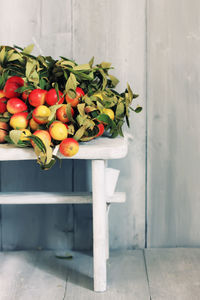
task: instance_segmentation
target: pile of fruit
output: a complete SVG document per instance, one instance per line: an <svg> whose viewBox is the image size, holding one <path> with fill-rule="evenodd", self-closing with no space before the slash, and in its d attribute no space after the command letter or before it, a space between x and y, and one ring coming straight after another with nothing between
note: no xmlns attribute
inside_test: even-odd
<svg viewBox="0 0 200 300"><path fill-rule="evenodd" d="M93 57L88 64L78 65L76 62L60 56L60 60L55 60L49 56L33 56L31 53L33 49L33 44L23 49L19 47L1 46L0 49L0 143L9 143L14 144L19 147L33 147L38 158L38 162L43 169L48 169L56 162L56 158L53 154L53 149L58 144L60 152L65 156L73 156L79 151L79 141L86 142L105 134L113 138L119 135L123 136L122 127L125 121L129 124L129 111L132 110L137 113L143 109L139 106L132 108L131 106L132 100L138 96L133 93L129 85L123 93L118 93L115 89L118 82L117 78L109 74L109 70L112 69L111 64L107 62L103 62L97 65L93 65L94 59Z"/></svg>

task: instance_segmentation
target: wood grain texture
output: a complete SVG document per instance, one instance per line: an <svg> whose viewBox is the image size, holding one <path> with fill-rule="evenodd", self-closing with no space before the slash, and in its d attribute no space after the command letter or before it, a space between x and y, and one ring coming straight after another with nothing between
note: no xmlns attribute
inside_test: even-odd
<svg viewBox="0 0 200 300"><path fill-rule="evenodd" d="M48 206L39 205L25 206L12 206L2 205L2 234L3 250L19 249L28 249L41 248L54 249L58 248L63 249L67 247L72 248L73 242L73 220L72 205L64 205L61 207L56 205ZM24 191L28 192L32 191L55 192L67 192L72 190L72 179L70 175L72 172L72 166L71 161L63 161L61 170L57 164L54 168L47 172L41 171L37 165L32 161L27 162L23 161L19 162L6 162L2 163L2 186L2 192L20 192ZM60 180L56 180L59 175ZM33 171L30 173L30 169Z"/></svg>
<svg viewBox="0 0 200 300"><path fill-rule="evenodd" d="M50 55L55 58L59 58L61 56L72 58L72 29L71 31L72 23L72 19L71 12L72 8L71 6L72 0L60 0L56 1L52 0L41 0L41 16L40 37L38 43L44 55Z"/></svg>
<svg viewBox="0 0 200 300"><path fill-rule="evenodd" d="M148 202L148 247L184 246L200 246L199 216L200 202L199 182L200 172L198 165L200 158L200 141L199 112L200 106L199 102L200 94L198 86L200 82L200 21L199 17L200 3L196 0L190 2L186 0L180 1L154 1L149 1L148 10L148 111L148 184L147 188Z"/></svg>
<svg viewBox="0 0 200 300"><path fill-rule="evenodd" d="M81 250L92 250L92 231L93 233L92 224L92 204L86 205L73 205L74 213L74 249ZM91 161L86 160L82 160L78 161L73 159L74 181L74 191L78 192L91 191Z"/></svg>
<svg viewBox="0 0 200 300"><path fill-rule="evenodd" d="M58 57L60 55L75 59L79 62L86 62L95 54L96 63L105 60L111 61L116 68L113 72L121 81L118 89L125 89L127 80L140 95L140 102L145 103L145 0L137 1L125 0L122 4L119 0L104 1L93 1L61 0L55 1L40 0L30 5L29 1L21 0L15 0L10 3L3 0L1 4L2 11L9 11L10 15L8 19L6 12L0 21L0 32L2 39L2 43L24 45L34 42L36 46L35 53L48 54ZM122 161L112 163L112 167L119 167L121 171L121 177L118 190L127 192L128 198L127 204L111 208L111 248L143 247L144 243L145 205L144 197L145 149L145 109L135 122L132 117L131 122L135 139L131 146L128 157ZM65 209L66 217L70 219L69 232L69 237L64 238L63 244L60 239L62 230L67 230L63 212L60 222L60 232L52 230L59 219L59 207L52 220L52 208L47 207L41 212L39 207L32 211L25 207L11 208L2 207L5 213L4 222L10 215L13 219L4 224L5 233L11 237L6 245L11 249L12 232L15 223L17 233L13 232L14 244L20 246L16 239L19 233L19 241L23 240L22 249L26 245L34 247L30 236L22 230L22 222L18 229L16 215L21 219L27 214L24 226L37 231L35 235L39 234L39 226L34 229L31 225L31 218L36 223L45 226L44 234L48 233L48 226L53 232L58 233L55 248L59 244L71 246L71 231L76 230L73 236L74 247L88 249L92 246L91 223L91 208L89 204L88 207L77 206L72 212L72 206ZM3 164L2 178L4 178L4 191L27 190L36 188L48 190L48 179L53 190L53 179L58 178L55 189L59 188L62 183L67 183L67 187L71 192L70 182L72 177L76 178L74 188L78 190L89 189L88 184L91 178L78 176L84 173L86 168L89 175L89 166L82 166L88 162L78 162L74 164L74 175L68 171L64 174L57 170L54 174L45 179L38 174L38 168L27 162L23 163L19 162L12 167L7 163ZM69 159L67 170L72 170L72 163ZM53 245L49 240L47 248ZM39 246L36 238L34 246ZM27 174L34 180L29 181ZM45 247L46 238L44 238L43 246ZM119 225L118 219L122 220ZM5 228L10 225L9 230Z"/></svg>
<svg viewBox="0 0 200 300"><path fill-rule="evenodd" d="M117 137L113 139L106 137L101 137L85 143L86 142L80 142L79 149L78 153L73 156L72 159L88 159L86 160L95 159L118 159L123 158L127 155L128 149L128 137ZM9 144L0 144L0 161L26 160L36 160L37 156L32 148L17 148L13 145ZM58 158L71 160L71 158L62 155L59 151L59 146L56 146L53 153L58 156ZM81 167L81 162L80 165Z"/></svg>
<svg viewBox="0 0 200 300"><path fill-rule="evenodd" d="M65 294L67 271L66 266L56 258L52 252L31 251L27 252L5 252L0 254L0 263L1 267L0 280L0 296L1 300L13 300L17 299L24 300L30 299L31 300L36 299L47 300L45 299L54 300L62 300Z"/></svg>
<svg viewBox="0 0 200 300"><path fill-rule="evenodd" d="M11 3L1 0L1 10L10 13L9 20L7 14L3 14L6 19L1 19L0 23L1 25L1 43L13 45L13 43L23 46L32 43L36 44L35 53L49 54L54 56L63 55L71 57L71 1L60 0L55 2L42 0L36 1L30 5L29 1L21 0L17 1L15 0ZM2 206L2 231L3 249L30 249L39 247L44 248L55 249L72 248L73 238L73 214L71 205L67 205L63 207L51 206L35 206L29 207L23 206L19 207L15 206L12 207ZM62 170L58 165L49 172L44 172L39 170L39 166L34 162L6 162L2 163L2 190L5 191L68 191L72 191L72 163L70 160L62 163ZM49 34L52 30L52 35Z"/></svg>
<svg viewBox="0 0 200 300"><path fill-rule="evenodd" d="M92 204L92 193L80 193L74 192L76 193L50 192L52 193L46 192L17 192L19 193L13 192L9 193L7 192L5 193L1 192L0 195L0 204L12 205L13 204L17 205L26 204L81 204ZM125 193L120 192L116 192L111 196L107 196L106 198L106 202L110 204L111 203L124 203L126 199L126 197Z"/></svg>
<svg viewBox="0 0 200 300"><path fill-rule="evenodd" d="M132 115L131 120L131 129L134 139L130 146L127 158L120 161L114 161L109 165L121 170L118 189L127 192L127 201L126 205L112 206L110 212L110 236L111 248L143 247L145 241L145 76L145 0L139 1L124 0L123 3L119 0L104 1L95 1L87 0L83 1L73 0L73 57L81 63L88 61L94 55L96 59L95 63L99 63L103 60L111 61L115 67L112 73L120 79L119 90L125 89L127 80L140 95L140 102L144 107L144 109L140 116Z"/></svg>
<svg viewBox="0 0 200 300"><path fill-rule="evenodd" d="M175 249L153 249L145 250L145 255L146 259L148 276L150 288L151 299L156 300L169 300L173 299L180 300L187 300L191 299L198 300L200 293L200 249L188 249L179 248Z"/></svg>

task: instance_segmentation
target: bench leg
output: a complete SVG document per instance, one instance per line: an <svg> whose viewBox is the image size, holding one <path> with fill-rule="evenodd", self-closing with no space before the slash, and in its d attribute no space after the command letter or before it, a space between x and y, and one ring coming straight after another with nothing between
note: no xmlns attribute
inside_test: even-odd
<svg viewBox="0 0 200 300"><path fill-rule="evenodd" d="M106 259L109 259L109 215L110 203L107 203L106 212Z"/></svg>
<svg viewBox="0 0 200 300"><path fill-rule="evenodd" d="M94 279L94 291L98 292L102 292L106 290L106 283L107 279L106 268L106 249L107 245L106 226L107 222L106 221L106 208L105 185L104 175L105 171L105 164L104 160L92 160L92 183L93 205L93 257Z"/></svg>

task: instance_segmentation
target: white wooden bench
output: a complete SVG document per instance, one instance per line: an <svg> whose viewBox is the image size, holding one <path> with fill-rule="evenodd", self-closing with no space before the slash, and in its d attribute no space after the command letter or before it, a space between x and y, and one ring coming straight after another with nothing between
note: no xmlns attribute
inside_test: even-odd
<svg viewBox="0 0 200 300"><path fill-rule="evenodd" d="M84 143L80 143L80 147L79 152L71 159L83 159L92 160L92 194L80 193L77 194L73 193L69 194L61 193L43 193L39 192L21 193L0 193L0 204L69 204L92 203L93 207L93 255L94 277L94 291L98 292L102 292L106 290L107 281L106 266L106 261L109 256L108 218L109 204L115 202L125 202L125 193L115 193L111 196L106 196L105 189L105 172L107 160L112 159L119 159L126 156L128 149L128 143L126 138L119 137L114 139L103 137ZM0 144L0 161L29 160L37 159L32 148L17 148L14 146L6 144ZM60 158L69 159L61 155Z"/></svg>

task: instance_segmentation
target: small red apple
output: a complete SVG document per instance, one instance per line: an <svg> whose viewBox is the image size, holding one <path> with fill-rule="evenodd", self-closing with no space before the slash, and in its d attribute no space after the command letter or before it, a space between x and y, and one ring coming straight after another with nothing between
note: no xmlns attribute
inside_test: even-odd
<svg viewBox="0 0 200 300"><path fill-rule="evenodd" d="M58 109L57 108L56 114L56 118L60 121L64 123L70 122L69 121L69 120L67 116L66 109L67 105L66 104L62 104L64 105ZM71 112L72 116L74 115L74 111L72 107L71 108Z"/></svg>
<svg viewBox="0 0 200 300"><path fill-rule="evenodd" d="M0 98L4 98L5 96L5 92L4 94L3 90L0 90Z"/></svg>
<svg viewBox="0 0 200 300"><path fill-rule="evenodd" d="M47 106L43 105L39 105L41 106L37 106L34 110L32 114L32 116L35 122L37 122L39 124L46 124L48 121L48 117L49 117L51 113L50 109Z"/></svg>
<svg viewBox="0 0 200 300"><path fill-rule="evenodd" d="M65 139L60 143L59 150L60 151L62 155L69 157L71 157L75 155L78 151L79 149L79 145L77 141L73 138L67 138Z"/></svg>
<svg viewBox="0 0 200 300"><path fill-rule="evenodd" d="M19 97L20 93L16 92L16 91L18 88L23 86L24 85L24 81L21 77L15 76L10 77L8 80L7 80L5 85L4 88L3 92L5 93L5 97L8 98L10 98Z"/></svg>
<svg viewBox="0 0 200 300"><path fill-rule="evenodd" d="M51 137L48 131L46 130L38 130L36 131L32 134L40 138L44 143L44 145L47 140L50 146L51 142ZM31 143L34 148L35 144L31 139Z"/></svg>
<svg viewBox="0 0 200 300"><path fill-rule="evenodd" d="M57 94L55 89L51 89L46 93L46 97L45 100L47 104L51 106L52 105L58 104L62 104L64 101L64 97L62 92L58 91L59 98L59 102L58 99Z"/></svg>
<svg viewBox="0 0 200 300"><path fill-rule="evenodd" d="M21 99L17 98L12 98L8 100L7 105L7 111L11 113L12 114L13 114L25 111L27 110L27 106Z"/></svg>
<svg viewBox="0 0 200 300"><path fill-rule="evenodd" d="M25 101L28 99L30 92L29 90L25 90L22 94L22 99Z"/></svg>
<svg viewBox="0 0 200 300"><path fill-rule="evenodd" d="M10 98L19 97L20 95L21 94L15 91L20 87L17 83L12 82L10 83L6 83L4 87L4 90L3 90L5 94L6 98Z"/></svg>
<svg viewBox="0 0 200 300"><path fill-rule="evenodd" d="M32 117L29 122L30 127L32 131L35 131L39 129L39 124L37 122L36 123Z"/></svg>
<svg viewBox="0 0 200 300"><path fill-rule="evenodd" d="M18 76L13 76L9 78L6 82L7 83L15 83L19 85L19 86L23 86L24 85L24 81L23 78L22 78Z"/></svg>
<svg viewBox="0 0 200 300"><path fill-rule="evenodd" d="M0 120L0 143L6 142L5 141L5 137L8 133L8 124L5 122L1 122Z"/></svg>
<svg viewBox="0 0 200 300"><path fill-rule="evenodd" d="M50 125L49 130L49 132L52 138L55 140L61 141L67 138L68 134L68 131L66 125L59 121L55 121Z"/></svg>
<svg viewBox="0 0 200 300"><path fill-rule="evenodd" d="M67 95L69 94L66 94L66 102L71 104L72 107L76 107L78 105L79 101L80 98L85 95L84 91L79 87L77 87L76 90L76 96L75 98L71 98Z"/></svg>
<svg viewBox="0 0 200 300"><path fill-rule="evenodd" d="M34 89L29 95L29 102L32 106L36 107L44 104L45 102L45 98L47 91L42 89Z"/></svg>
<svg viewBox="0 0 200 300"><path fill-rule="evenodd" d="M28 118L28 113L26 112L19 112L21 113L17 113L13 115L12 116L10 120L10 126L15 129L25 129L28 125L28 121L27 116Z"/></svg>
<svg viewBox="0 0 200 300"><path fill-rule="evenodd" d="M6 103L7 99L4 97L2 98L0 98L0 114L4 114L2 113L6 112Z"/></svg>

